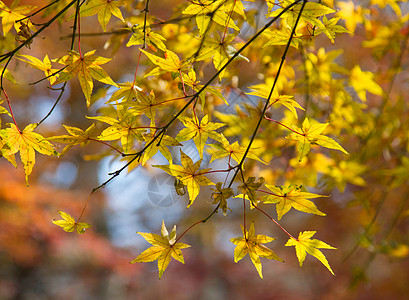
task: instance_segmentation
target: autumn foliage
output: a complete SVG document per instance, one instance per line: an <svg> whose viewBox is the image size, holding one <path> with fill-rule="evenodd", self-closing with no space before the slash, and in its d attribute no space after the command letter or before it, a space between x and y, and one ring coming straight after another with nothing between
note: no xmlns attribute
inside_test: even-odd
<svg viewBox="0 0 409 300"><path fill-rule="evenodd" d="M53 223L80 239L99 238L101 227L93 225L103 188L129 174L168 174L178 198L186 200L186 219L181 218L177 236L175 224L169 224L164 214L156 232L136 232L152 245L127 260L132 264L156 261L160 279L173 259L185 264L196 247L189 235L205 235L207 224L229 231L230 238L224 238L235 247L229 260L238 262L248 256L262 279L262 262L274 261L268 267L294 260L301 266L310 259L321 266L318 272L339 273L330 261L333 257L342 275L348 273L349 287L355 287L364 280L370 265L379 253L393 261L407 260L409 253L407 225L409 190L409 112L407 102L407 56L409 8L404 1L369 1L365 4L352 1L259 0L255 1L221 0L165 1L172 5L161 7L154 1L71 0L43 1L28 4L15 0L10 3L0 1L2 32L0 43L1 97L0 149L2 162L24 170L25 182L16 191L29 194L36 190L42 175L60 160L82 155L81 163L109 160L115 166L103 180L97 181L97 169L84 178L95 176L86 194L77 180L81 196L72 203L48 200L55 211L52 217L41 208L30 216L48 221L41 230L47 240L54 238ZM53 99L46 109L34 106L37 113L26 114L24 106L31 93L42 93ZM344 271L341 260L347 261L359 252L367 255L366 261L351 271ZM53 116L57 116L68 103L70 107L57 125L51 122ZM206 239L221 239L215 233ZM0 235L0 246L8 244ZM9 192L7 187L1 186L4 195Z"/></svg>

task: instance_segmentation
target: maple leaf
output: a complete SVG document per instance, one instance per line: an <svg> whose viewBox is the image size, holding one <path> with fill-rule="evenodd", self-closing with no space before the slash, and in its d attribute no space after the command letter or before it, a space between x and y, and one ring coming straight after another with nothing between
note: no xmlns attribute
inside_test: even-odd
<svg viewBox="0 0 409 300"><path fill-rule="evenodd" d="M190 247L191 246L184 243L176 243L176 224L169 235L164 222L162 219L161 235L150 233L136 232L141 236L152 245L152 246L144 251L133 260L129 263L134 264L132 263L150 262L156 260L158 261L159 279L161 278L164 272L168 266L172 258L184 264L184 258L181 249Z"/></svg>
<svg viewBox="0 0 409 300"><path fill-rule="evenodd" d="M124 83L120 83L118 84L119 88L118 90L114 92L110 98L106 103L115 102L119 100L123 99L124 102L128 101L132 101L137 98L138 92L142 92L142 89L136 85L135 84L134 82L126 82Z"/></svg>
<svg viewBox="0 0 409 300"><path fill-rule="evenodd" d="M339 10L337 13L345 22L345 26L352 35L355 30L357 25L363 23L368 19L366 15L370 14L370 10L359 5L359 4L355 5L354 2L349 0L350 1L340 2L337 5L339 6Z"/></svg>
<svg viewBox="0 0 409 300"><path fill-rule="evenodd" d="M335 275L323 253L319 249L337 249L321 241L316 239L310 239L317 231L305 231L299 234L298 239L290 238L284 246L295 246L296 254L299 261L300 266L302 266L305 259L307 253L313 256L319 260L333 275Z"/></svg>
<svg viewBox="0 0 409 300"><path fill-rule="evenodd" d="M1 0L0 2L0 16L2 19L3 36L6 36L10 29L14 26L18 33L20 25L17 21L25 18L25 15L29 13L37 7L37 6L28 5L24 5L18 6L19 0L14 0L9 9ZM28 18L26 21L29 28L35 32L36 29Z"/></svg>
<svg viewBox="0 0 409 300"><path fill-rule="evenodd" d="M244 195L247 195L252 204L255 205L257 202L257 196L256 192L261 185L265 182L265 179L261 176L256 183L256 178L254 177L250 177L246 180L247 181L238 187L242 192L243 193L239 195L234 198L242 198L246 196Z"/></svg>
<svg viewBox="0 0 409 300"><path fill-rule="evenodd" d="M262 267L260 257L277 260L283 262L283 260L276 255L272 250L262 244L268 243L276 239L265 235L255 235L254 223L252 223L248 232L241 224L243 237L238 237L230 239L231 242L236 245L234 252L234 260L236 263L248 254L252 262L256 268L260 277L263 278L262 273Z"/></svg>
<svg viewBox="0 0 409 300"><path fill-rule="evenodd" d="M227 205L227 199L228 199L234 195L233 189L229 187L227 188L222 188L222 182L218 182L216 185L216 189L210 189L215 192L213 194L212 192L213 204L218 204L221 209L222 209L224 217L225 216L226 216L228 208L230 210Z"/></svg>
<svg viewBox="0 0 409 300"><path fill-rule="evenodd" d="M285 138L297 141L296 148L298 156L300 161L307 155L310 150L312 144L317 144L321 146L326 148L333 149L341 151L346 154L349 153L333 139L320 134L325 130L329 123L322 124L317 122L312 125L310 125L309 119L306 117L302 124L302 128L295 128L295 132L292 133Z"/></svg>
<svg viewBox="0 0 409 300"><path fill-rule="evenodd" d="M141 141L145 140L142 135L146 130L145 128L141 128L139 115L131 112L127 110L119 109L117 111L118 119L112 117L106 116L89 117L87 118L100 121L108 124L112 126L110 126L101 132L101 134L96 138L101 141L105 141L120 140L123 148L124 153L128 153L132 152L132 148L135 140Z"/></svg>
<svg viewBox="0 0 409 300"><path fill-rule="evenodd" d="M368 71L362 71L359 65L355 65L351 71L349 83L355 90L358 96L362 101L366 101L366 91L376 95L382 95L383 91L381 87L373 80L374 74Z"/></svg>
<svg viewBox="0 0 409 300"><path fill-rule="evenodd" d="M294 99L294 97L290 95L279 95L277 91L274 89L270 99L270 105L275 106L283 105L292 112L298 120L298 116L295 108L299 109L304 110ZM266 99L269 97L273 83L269 81L267 84L263 84L255 85L248 87L253 91L245 94L254 95Z"/></svg>
<svg viewBox="0 0 409 300"><path fill-rule="evenodd" d="M316 36L317 35L322 32L330 39L332 44L334 44L334 40L337 33L351 33L351 32L347 30L347 29L340 25L337 25L337 22L342 18L338 17L335 17L328 20L326 16L323 16L323 23L326 29L327 30L317 29L315 32Z"/></svg>
<svg viewBox="0 0 409 300"><path fill-rule="evenodd" d="M53 69L50 61L47 54L46 54L43 60L43 61L35 57L28 55L18 55L18 56L26 58L27 60L22 59L18 58L21 60L27 63L34 68L39 70L44 71L45 75L48 79L51 85L52 84L57 80L58 74L51 76L49 76L59 70L57 69Z"/></svg>
<svg viewBox="0 0 409 300"><path fill-rule="evenodd" d="M157 152L159 150L162 155L171 163L172 163L172 157L170 152L167 146L183 146L177 140L170 136L164 134L164 135L160 137L160 142L156 141L151 144L144 152L141 160L141 164L144 165L148 159L152 158ZM151 132L144 134L143 137L147 143L151 142L154 138L157 132L157 130L151 130Z"/></svg>
<svg viewBox="0 0 409 300"><path fill-rule="evenodd" d="M158 66L150 72L143 77L160 75L160 74L168 72L174 73L178 73L183 70L187 69L189 63L185 62L181 62L176 54L170 50L166 50L165 55L165 59L160 57L152 54L142 49L139 50L144 53L151 61L153 63Z"/></svg>
<svg viewBox="0 0 409 300"><path fill-rule="evenodd" d="M9 150L9 148L6 143L5 138L4 140L1 133L1 129L0 131L0 146L1 156L2 156L7 159L10 163L17 168L17 164L15 160L15 156L13 154L11 155L4 154ZM8 110L2 106L0 106L0 114L6 114L11 117L12 117ZM1 117L0 119L0 129L1 127ZM2 102L4 101L0 101L0 104L4 103Z"/></svg>
<svg viewBox="0 0 409 300"><path fill-rule="evenodd" d="M193 164L193 160L180 149L181 159L182 166L173 164L167 165L152 165L165 171L169 174L179 179L183 184L187 186L189 197L188 209L191 206L198 195L200 190L200 185L213 185L215 184L202 174L208 173L207 172L212 169L204 169L199 171L202 159Z"/></svg>
<svg viewBox="0 0 409 300"><path fill-rule="evenodd" d="M228 156L229 158L229 164L231 158L238 163L240 163L242 159L247 148L248 147L240 146L237 141L232 144L230 144L223 134L220 134L220 138L221 144L208 144L212 147L208 151L212 156L210 163L217 159L222 158ZM246 157L259 161L266 165L258 156L254 154L251 148L248 152Z"/></svg>
<svg viewBox="0 0 409 300"><path fill-rule="evenodd" d="M116 91L106 103L107 103L119 100L123 98L123 101L116 104L121 106L128 107L130 112L136 115L144 115L153 120L155 120L156 110L165 106L157 100L152 89L149 94L146 94L137 86L133 83L129 82L126 83L120 83L120 89Z"/></svg>
<svg viewBox="0 0 409 300"><path fill-rule="evenodd" d="M124 22L125 21L119 8L121 6L124 4L124 1L100 0L89 0L86 4L81 6L80 13L81 17L85 17L94 15L98 13L98 20L103 29L104 33L106 30L106 26L110 19L112 14L119 19Z"/></svg>
<svg viewBox="0 0 409 300"><path fill-rule="evenodd" d="M32 131L37 127L37 124L30 124L25 127L23 131L21 131L17 128L15 124L9 123L10 128L0 130L0 135L5 141L7 149L2 149L2 154L10 156L18 152L20 153L20 159L23 164L25 172L26 183L28 187L28 177L31 173L33 169L35 162L35 151L45 155L59 155L53 148L52 144L39 134Z"/></svg>
<svg viewBox="0 0 409 300"><path fill-rule="evenodd" d="M135 25L130 29L133 33L126 45L128 47L135 45L143 45L145 41L149 48L156 52L157 51L156 47L157 47L164 52L166 52L166 45L162 42L167 40L163 36L156 32L152 31L150 26L147 21L145 25ZM145 28L145 32L143 31Z"/></svg>
<svg viewBox="0 0 409 300"><path fill-rule="evenodd" d="M54 83L56 84L67 81L77 75L88 106L89 107L91 100L91 96L93 88L93 83L92 78L104 83L119 87L100 66L108 62L112 59L94 55L96 50L89 51L83 56L74 50L70 50L68 55L51 61L68 66L60 74L58 80Z"/></svg>
<svg viewBox="0 0 409 300"><path fill-rule="evenodd" d="M284 186L275 186L266 184L265 186L272 192L267 195L261 197L260 200L265 203L277 203L276 210L277 210L278 220L280 220L284 214L288 212L292 208L296 209L303 212L325 216L326 214L318 210L314 203L306 199L311 199L321 197L327 197L325 196L301 191L301 187L289 185L288 187Z"/></svg>
<svg viewBox="0 0 409 300"><path fill-rule="evenodd" d="M219 91L220 87L211 86L207 86L199 95L200 101L201 99L202 109L205 105L206 99L206 93L208 93L222 100L226 105L230 105L228 103L221 92ZM190 87L194 90L201 90L203 87L203 85L198 85L199 81L196 80L196 74L194 70L195 69L189 69L187 74L185 73L182 74L184 84Z"/></svg>
<svg viewBox="0 0 409 300"><path fill-rule="evenodd" d="M198 61L205 60L213 57L213 61L214 67L219 71L227 62L237 51L233 46L233 40L235 39L235 35L228 35L223 38L215 33L213 37L207 36L204 41L201 49L196 59ZM239 60L245 60L249 62L248 58L242 55L239 55L234 59ZM219 75L220 80L224 77L225 70L223 70Z"/></svg>
<svg viewBox="0 0 409 300"><path fill-rule="evenodd" d="M75 222L75 219L69 214L62 211L58 211L58 212L63 220L55 220L55 218L52 222L58 226L62 227L64 231L68 232L72 232L75 230L80 234L81 234L85 233L85 229L91 227L91 225L86 223L79 222Z"/></svg>
<svg viewBox="0 0 409 300"><path fill-rule="evenodd" d="M312 2L308 2L304 4L298 4L294 5L291 9L287 11L280 17L285 20L286 24L292 28L294 27L299 14L300 14L302 6L305 5L303 10L300 19L312 25L314 25L325 32L327 30L324 25L318 18L322 16L330 13L334 13L336 11L329 7L319 3ZM271 12L268 16L271 17L275 17L279 15L285 8L294 2L289 0L283 0L285 1L280 1L283 8L279 8Z"/></svg>
<svg viewBox="0 0 409 300"><path fill-rule="evenodd" d="M200 124L196 114L193 118L185 117L181 117L179 118L182 122L186 128L181 130L176 137L177 142L184 141L193 139L194 142L199 152L201 159L203 156L203 151L207 141L208 137L220 141L220 136L215 130L225 125L221 123L214 123L208 121L208 115L206 115L201 119Z"/></svg>
<svg viewBox="0 0 409 300"><path fill-rule="evenodd" d="M149 118L150 118L152 122L155 118L156 113L157 109L164 107L165 107L165 105L158 101L155 96L153 90L148 94L141 92L138 93L136 99L133 101L125 101L120 103L120 105L130 106L130 112L147 116Z"/></svg>
<svg viewBox="0 0 409 300"><path fill-rule="evenodd" d="M195 15L197 25L201 35L205 33L211 21L213 21L218 24L224 27L228 27L232 28L237 31L241 30L234 23L227 13L231 11L231 5L225 6L223 2L227 3L229 1L221 0L206 0L202 1L199 1L199 3L192 2L186 9L182 11L182 14ZM242 11L242 2L240 7L240 5L236 5L235 11L244 16L244 11Z"/></svg>
<svg viewBox="0 0 409 300"><path fill-rule="evenodd" d="M2 106L0 106L0 114L6 114L11 117L12 117L12 116L7 109ZM5 101L0 100L0 105ZM0 120L0 126L1 124L1 118Z"/></svg>
<svg viewBox="0 0 409 300"><path fill-rule="evenodd" d="M68 126L63 124L64 127L70 135L63 135L47 138L48 141L58 142L59 143L68 144L63 150L60 155L64 155L71 147L75 145L79 145L82 147L86 146L90 141L90 137L95 128L95 123L90 126L84 131L81 129L76 127Z"/></svg>
<svg viewBox="0 0 409 300"><path fill-rule="evenodd" d="M287 27L281 27L283 28L273 30L271 29L266 30L263 32L263 36L265 37L267 41L262 47L263 48L274 45L287 45L287 44L290 39L292 32L291 28ZM297 49L300 43L301 43L302 45L304 40L299 37L302 37L295 34L291 40L290 46L291 46Z"/></svg>

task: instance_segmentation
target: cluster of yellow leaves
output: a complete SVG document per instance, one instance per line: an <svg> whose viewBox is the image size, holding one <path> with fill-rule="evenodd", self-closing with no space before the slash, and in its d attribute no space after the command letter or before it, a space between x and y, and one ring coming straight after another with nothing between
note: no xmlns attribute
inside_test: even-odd
<svg viewBox="0 0 409 300"><path fill-rule="evenodd" d="M47 155L58 155L49 141L66 144L61 156L75 145L86 146L91 140L102 141L119 141L126 155L136 151L139 144L151 145L141 153L142 166L159 151L169 161L169 165L153 165L175 177L175 189L183 195L186 187L189 195L189 208L199 195L201 185L214 185L212 199L226 216L228 209L227 200L235 195L232 188L226 187L220 182L215 184L205 176L211 169L200 169L205 149L212 155L211 161L228 157L229 172L232 168L231 159L241 165L246 157L267 164L250 147L240 146L239 142L229 143L224 134L216 131L226 125L223 116L232 122L234 117L215 112L222 123L211 122L210 113L206 113L200 120L194 113L192 117L180 113L179 119L185 127L173 138L156 126L157 109L165 105L156 98L153 90L147 94L133 82L115 83L101 66L112 59L95 55L95 49L84 54L71 50L66 56L50 60L46 54L43 61L31 55L20 55L19 59L36 69L43 71L51 84L60 84L77 76L88 106L90 106L94 79L117 88L108 101L115 104L116 116L106 115L89 118L109 125L96 137L91 137L95 129L94 123L85 130L75 127L63 125L69 134L45 138L34 132L37 124L30 124L21 132L15 123L0 131L1 154L16 166L14 154L19 153L25 170L27 183L35 162L35 151ZM166 38L158 32L153 32L149 22L127 28L133 33L125 46L146 45L153 51L163 51L156 55L140 49L155 66L145 77L170 73L172 78L180 80L185 93L185 85L195 91L202 88L197 79L192 63L211 59L217 71L223 69L219 76L220 81L225 75L225 65L237 52L235 45L242 41L237 37L240 30L239 23L247 19L245 9L241 0L204 0L188 2L181 14L195 17L197 28L203 39L192 60L182 59L165 45ZM296 48L309 42L313 37L323 33L334 43L335 34L350 32L360 22L364 12L357 12L351 1L339 4L345 8L339 13L339 17L328 18L335 10L321 3L311 2L294 4L293 0L279 0L278 3L267 1L269 11L266 17L275 17L287 10L281 17L282 25L275 29L265 31L263 36L269 40L263 46L287 45L302 7L301 28L296 30L290 45ZM279 221L292 208L304 212L319 215L325 215L309 200L323 196L302 191L298 186L277 186L266 184L269 192L259 190L265 181L263 177L250 177L237 188L242 192L235 197L248 198L255 207L259 202L275 204ZM169 234L163 221L160 235L137 232L153 245L130 263L158 261L159 279L173 258L184 263L181 249L191 246L176 241L176 225ZM263 245L275 239L268 236L255 234L254 223L248 231L242 226L243 236L231 239L235 245L234 258L236 263L248 254L258 273L262 277L261 257L282 261L272 250ZM322 134L328 125L315 122L305 118L301 128L293 126L293 132L286 138L295 141L299 162L306 156L314 144L348 153L336 141ZM105 33L112 15L125 23L120 7L124 5L126 1L90 0L81 4L80 17L96 16ZM321 241L311 238L316 231L306 231L299 234L298 239L290 238L285 246L294 246L301 267L307 253L317 258L334 274L325 257L318 249L336 249ZM298 119L297 109L305 110L291 95L279 94L266 79L266 84L252 85L248 94L269 100L270 107L283 106L290 111L294 118ZM305 71L314 80L322 79L319 75L313 76L313 68L318 65L317 74L322 73L327 83L332 81L331 72L335 70L332 61L341 53L336 51L328 53L320 49L317 54L310 53L306 54ZM382 96L382 88L374 81L372 72L362 70L356 65L350 72L349 82L361 100L366 101L366 92ZM33 10L35 6L19 6L16 0L9 8L0 0L0 14L4 36L14 27L17 32L20 25L17 21ZM201 159L196 163L180 149L181 165L174 164L168 146L181 146L180 142L193 140L198 150ZM77 222L69 213L58 211L62 219L52 221L66 232L84 233L89 224ZM199 96L203 110L206 103L206 93L226 101L217 87L208 86ZM395 1L371 0L372 4L382 6L389 5L400 15L400 10ZM346 23L347 29L337 23L347 13L356 15L355 20ZM141 116L149 117L150 126L143 126ZM66 66L60 70L52 68L52 62ZM28 18L26 27L35 30ZM250 61L240 54L235 58ZM218 143L207 144L209 137ZM2 106L0 112L9 114ZM259 191L267 194L259 198ZM236 134L242 134L238 125ZM214 28L223 28L220 32ZM277 4L279 9L272 9ZM286 10L292 4L292 9Z"/></svg>
<svg viewBox="0 0 409 300"><path fill-rule="evenodd" d="M19 5L19 0L14 0L10 7L6 6L3 1L0 1L0 15L2 26L4 36L14 27L18 33L20 25L17 21L25 18L27 14L33 11L38 6L26 5ZM36 30L35 29L30 20L25 20L26 25L32 30Z"/></svg>
<svg viewBox="0 0 409 300"><path fill-rule="evenodd" d="M100 0L88 0L85 4L81 6L80 13L80 17L84 17L96 15L98 16L98 20L104 32L106 31L106 27L112 16L113 15L122 21L125 22L120 9L118 8L124 5L124 1Z"/></svg>
<svg viewBox="0 0 409 300"><path fill-rule="evenodd" d="M241 0L227 0L229 1L221 0L205 0L203 1L193 2L189 5L182 12L182 14L190 15L194 15L200 34L203 35L208 29L211 25L212 21L221 26L226 26L235 30L239 31L240 29L234 22L232 18L228 15L232 10L239 15L245 19L246 17L243 4Z"/></svg>

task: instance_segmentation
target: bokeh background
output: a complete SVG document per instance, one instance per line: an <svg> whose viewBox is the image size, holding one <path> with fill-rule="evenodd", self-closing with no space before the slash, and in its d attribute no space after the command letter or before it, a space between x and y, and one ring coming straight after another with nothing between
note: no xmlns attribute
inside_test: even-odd
<svg viewBox="0 0 409 300"><path fill-rule="evenodd" d="M212 212L210 190L204 189L192 209L186 210L187 198L176 194L173 187L173 179L151 167L138 167L128 174L123 174L93 195L85 219L94 226L83 235L67 233L51 223L58 215L57 210L69 211L73 215L79 214L92 189L109 178L108 173L116 170L124 164L108 157L91 161L89 157L104 150L98 143L91 143L85 148L75 147L63 157L53 158L37 155L37 161L30 179L30 186L26 188L22 166L16 169L0 157L0 299L60 299L261 299L407 299L409 295L409 204L409 140L408 100L409 80L407 46L409 27L407 20L408 6L405 1L335 1L334 6L351 16L349 28L356 26L355 35L343 34L338 36L334 45L323 38L316 41L316 49L322 47L328 51L342 49L344 54L335 62L350 71L355 65L375 73L374 78L388 94L384 98L368 93L366 103L358 100L351 87L351 96L361 109L345 112L343 107L327 110L329 118L342 113L347 121L350 113L350 129L342 131L342 144L351 154L340 167L321 173L317 180L317 192L331 196L316 201L318 207L328 215L324 218L294 212L281 222L289 231L318 230L317 238L337 247L336 251L324 251L336 275L332 276L323 265L309 255L300 269L293 248L281 247L288 238L258 213L249 210L248 219L257 222L256 230L278 238L270 246L285 262L262 260L264 279L260 279L248 256L237 264L233 260L234 245L228 239L240 235L239 225L242 219L240 203L231 203L232 212L225 216L217 214L208 222L195 227L183 239L193 247L184 250L185 266L173 260L159 281L156 263L142 264L128 264L149 245L136 231L159 233L162 218L169 229L176 223L179 234L190 225ZM81 38L83 50L98 49L98 55L116 58L103 67L117 83L132 80L138 56L137 48L115 47L115 40L128 40L130 33L118 33L124 25L113 18L109 24L108 35L94 29L99 27L96 17L87 17L82 23L81 32L90 34ZM14 59L10 68L19 84L7 83L7 88L19 125L38 122L51 108L59 92L48 89L46 81L33 86L28 84L41 78L41 73L26 67L25 63ZM94 81L96 94L95 104L88 110L77 80L71 80L62 99L53 113L38 130L45 136L64 134L61 123L86 129L92 122L83 116L95 116L98 110L114 90ZM43 58L45 50L56 58L65 54L70 44L70 22L50 26L24 53ZM183 4L183 0L150 1L149 13L160 21L173 17L171 8ZM238 68L239 88L255 83L260 65L247 66L243 61L242 69ZM244 98L234 90L226 93L232 108L224 108L223 113L232 113L244 102L256 108L259 100ZM184 143L183 150L197 160L198 156L193 144ZM49 1L21 1L22 4L47 5ZM266 9L263 1L255 1L261 16ZM143 9L145 3L134 1L134 13ZM166 164L165 160L158 155L152 164ZM2 125L12 121L7 116L2 115ZM285 165L294 152L287 151L288 160L277 165ZM310 107L312 111L323 108L317 104ZM312 90L310 102L317 101ZM395 4L400 7L401 17L397 13ZM327 102L326 106L335 107L334 102ZM37 15L38 23L45 19ZM9 6L12 1L2 1ZM210 158L205 155L204 164Z"/></svg>

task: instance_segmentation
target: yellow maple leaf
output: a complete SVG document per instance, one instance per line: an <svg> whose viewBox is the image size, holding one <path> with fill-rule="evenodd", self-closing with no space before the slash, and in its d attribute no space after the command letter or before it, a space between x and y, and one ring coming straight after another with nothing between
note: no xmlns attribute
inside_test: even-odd
<svg viewBox="0 0 409 300"><path fill-rule="evenodd" d="M165 224L162 220L161 235L150 233L136 232L141 236L152 245L152 246L144 251L133 260L130 262L131 264L139 262L150 262L156 260L158 261L159 279L161 278L164 272L168 266L172 258L184 264L184 258L181 249L190 247L191 246L183 243L176 243L176 224L170 234L168 233Z"/></svg>
<svg viewBox="0 0 409 300"><path fill-rule="evenodd" d="M293 238L291 237L284 246L295 246L297 258L298 258L300 266L302 266L305 259L307 253L313 256L319 260L333 275L335 275L323 253L319 249L337 249L321 241L316 239L310 239L317 231L305 231L300 233L298 239Z"/></svg>
<svg viewBox="0 0 409 300"><path fill-rule="evenodd" d="M89 51L82 56L77 52L73 50L70 50L68 55L52 60L52 61L68 66L60 74L58 80L54 83L56 84L67 81L77 76L86 99L88 108L91 102L91 96L93 88L93 83L92 78L104 83L119 87L100 66L110 61L110 58L103 58L103 57L94 55L96 50Z"/></svg>
<svg viewBox="0 0 409 300"><path fill-rule="evenodd" d="M366 91L376 95L382 95L383 91L381 87L373 80L374 74L368 71L362 71L359 65L355 65L351 71L349 83L356 91L358 96L362 101L366 101Z"/></svg>
<svg viewBox="0 0 409 300"><path fill-rule="evenodd" d="M62 227L64 231L68 232L72 232L75 230L80 234L81 234L85 233L85 229L91 227L91 225L86 223L79 222L75 222L75 220L71 215L67 213L62 211L58 211L58 212L62 218L62 220L55 220L55 218L52 222L58 226Z"/></svg>
<svg viewBox="0 0 409 300"><path fill-rule="evenodd" d="M236 263L249 254L250 258L256 269L260 277L263 278L262 271L262 267L260 257L277 260L283 262L283 260L276 255L274 251L263 245L262 244L268 243L276 239L265 235L255 235L254 223L252 223L248 232L242 225L243 237L237 237L230 240L236 247L234 251L234 260Z"/></svg>
<svg viewBox="0 0 409 300"><path fill-rule="evenodd" d="M10 128L0 130L0 135L5 141L7 148L6 149L2 149L3 155L7 155L10 156L18 152L20 153L20 159L23 164L25 172L27 186L28 184L28 177L31 173L33 169L35 162L35 151L47 155L59 155L53 148L52 144L39 134L32 131L37 127L37 124L30 124L25 127L23 131L21 131L17 128L15 124L9 123Z"/></svg>

